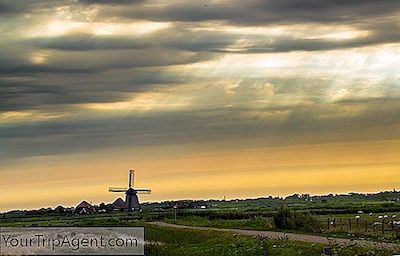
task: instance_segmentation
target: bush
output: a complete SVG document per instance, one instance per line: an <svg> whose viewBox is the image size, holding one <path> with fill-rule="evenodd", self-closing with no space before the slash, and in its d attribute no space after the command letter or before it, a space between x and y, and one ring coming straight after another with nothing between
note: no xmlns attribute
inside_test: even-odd
<svg viewBox="0 0 400 256"><path fill-rule="evenodd" d="M274 221L276 227L282 229L295 229L296 225L294 220L295 220L294 212L290 210L287 206L281 206L273 217Z"/></svg>
<svg viewBox="0 0 400 256"><path fill-rule="evenodd" d="M293 230L300 230L310 232L320 232L320 225L318 220L313 217L310 213L306 212L304 213L294 212L286 206L281 206L273 217L274 221L276 227L280 229Z"/></svg>

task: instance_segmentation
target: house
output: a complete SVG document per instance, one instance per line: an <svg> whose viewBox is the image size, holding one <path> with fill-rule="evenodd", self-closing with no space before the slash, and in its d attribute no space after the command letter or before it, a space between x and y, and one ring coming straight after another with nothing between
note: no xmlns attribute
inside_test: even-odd
<svg viewBox="0 0 400 256"><path fill-rule="evenodd" d="M62 206L61 205L57 206L54 210L54 213L59 213L57 214L66 213L66 209Z"/></svg>
<svg viewBox="0 0 400 256"><path fill-rule="evenodd" d="M88 214L96 212L95 207L93 206L89 203L85 201L83 201L75 207L74 213L83 214Z"/></svg>
<svg viewBox="0 0 400 256"><path fill-rule="evenodd" d="M123 199L119 198L115 200L112 204L113 209L124 209L126 204L125 203Z"/></svg>

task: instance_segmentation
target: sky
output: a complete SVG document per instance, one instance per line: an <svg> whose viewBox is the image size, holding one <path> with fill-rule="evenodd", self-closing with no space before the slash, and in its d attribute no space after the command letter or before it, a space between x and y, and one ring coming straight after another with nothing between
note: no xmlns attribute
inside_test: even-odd
<svg viewBox="0 0 400 256"><path fill-rule="evenodd" d="M15 209L31 209L58 205L75 206L83 199L93 203L110 202L123 194L108 193L108 186L127 186L128 169L136 169L135 186L152 189L152 194L139 196L142 201L157 201L175 199L226 199L270 196L283 196L295 193L325 194L329 193L370 192L400 188L400 2L396 0L205 0L201 1L117 0L0 0L0 190L0 211Z"/></svg>

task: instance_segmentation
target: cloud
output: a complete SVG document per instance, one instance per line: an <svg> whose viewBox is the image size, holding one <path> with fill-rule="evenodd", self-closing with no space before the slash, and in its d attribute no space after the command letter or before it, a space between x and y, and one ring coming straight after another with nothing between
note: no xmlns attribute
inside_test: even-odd
<svg viewBox="0 0 400 256"><path fill-rule="evenodd" d="M86 4L102 4L113 5L124 4L122 5L131 4L135 4L144 2L146 0L79 0L79 3Z"/></svg>
<svg viewBox="0 0 400 256"><path fill-rule="evenodd" d="M152 70L114 70L98 73L94 76L90 73L74 73L69 75L62 73L63 79L60 79L60 73L50 73L38 75L41 78L32 78L29 73L24 78L12 76L15 74L7 74L11 77L5 77L0 80L0 111L8 111L51 108L69 109L68 104L74 105L74 104L115 102L125 100L132 93L136 93L154 90L157 88L171 87L189 80L188 76L170 74L159 68Z"/></svg>
<svg viewBox="0 0 400 256"><path fill-rule="evenodd" d="M0 2L0 14L15 13L21 12L23 10L23 6L21 5L12 4L13 1L8 1L10 2L5 1L1 1L3 2Z"/></svg>
<svg viewBox="0 0 400 256"><path fill-rule="evenodd" d="M124 35L98 36L89 34L74 34L57 37L39 37L26 42L27 43L42 49L50 49L76 51L94 50L103 49L146 49L152 48L165 50L172 49L186 51L216 51L221 50L235 42L237 36L233 34L209 32L205 31L196 32L183 29L173 28L166 29L147 35L130 36Z"/></svg>
<svg viewBox="0 0 400 256"><path fill-rule="evenodd" d="M39 48L44 49L55 49L59 50L80 51L100 49L140 49L147 48L151 47L150 43L140 38L112 37L97 36L89 35L79 35L73 35L57 37L41 38L32 39L32 43Z"/></svg>
<svg viewBox="0 0 400 256"><path fill-rule="evenodd" d="M193 52L170 50L152 49L152 54L149 55L147 49L137 49L133 50L103 51L102 50L87 52L89 51L72 53L70 52L56 52L52 53L41 63L33 63L29 60L15 60L9 63L6 56L3 60L0 54L0 74L5 74L9 75L14 74L49 73L94 73L114 69L129 69L145 67L157 67L193 63L212 58L212 54L199 52L200 53Z"/></svg>
<svg viewBox="0 0 400 256"><path fill-rule="evenodd" d="M400 36L390 31L387 33L380 31L371 31L371 34L365 37L347 40L340 40L333 38L331 40L327 39L314 39L302 38L286 37L268 38L266 37L254 38L254 40L248 40L252 42L243 46L236 46L232 48L221 49L220 52L245 53L273 53L299 51L323 51L364 47L377 44L396 43L400 40Z"/></svg>
<svg viewBox="0 0 400 256"><path fill-rule="evenodd" d="M2 126L0 130L2 137L2 157L18 157L32 155L61 154L72 152L127 146L132 147L182 143L195 143L219 140L227 141L240 139L244 143L254 143L255 138L260 143L275 146L301 143L306 144L364 140L373 135L376 140L383 139L393 139L400 135L397 128L400 123L398 116L399 107L396 99L382 98L366 100L362 102L339 102L329 105L314 104L310 105L296 105L277 108L263 108L255 109L238 108L190 111L158 112L143 115L130 113L119 116L114 115L107 118L98 118L94 115L87 113L82 117L37 122L21 125L17 123ZM343 110L356 110L355 105L363 105L366 110L354 116L351 112L343 113ZM277 111L287 111L290 115L269 115ZM338 110L342 111L341 115L336 114ZM32 146L26 148L27 143Z"/></svg>
<svg viewBox="0 0 400 256"><path fill-rule="evenodd" d="M339 27L309 26L297 28L278 28L283 31L275 34L267 32L263 33L252 33L252 28L236 31L225 31L211 30L207 27L203 30L192 30L190 26L174 27L160 30L150 34L133 36L129 35L104 35L82 34L70 34L62 36L38 37L24 42L30 47L36 47L42 49L49 49L73 51L107 50L136 49L143 49L149 51L155 49L176 50L198 52L231 53L269 53L299 51L321 51L364 47L372 45L394 43L399 41L400 37L397 31L400 27L396 24L385 22L377 22L373 25L353 27ZM310 32L312 30L317 30L318 34Z"/></svg>
<svg viewBox="0 0 400 256"><path fill-rule="evenodd" d="M117 10L111 15L119 15L126 18L145 18L150 20L165 21L184 21L188 22L211 21L225 21L233 24L250 25L265 25L274 23L356 23L368 19L396 14L400 7L399 3L395 0L390 0L376 1L370 0L364 1L326 0L312 1L306 0L284 1L277 0L267 1L261 0L244 2L239 0L227 1L212 2L206 5L201 2L174 1L169 4L160 5L155 7L151 6L144 6L141 8L126 8Z"/></svg>
<svg viewBox="0 0 400 256"><path fill-rule="evenodd" d="M115 147L217 141L246 141L242 147L250 146L255 141L260 144L275 145L398 138L398 102L399 32L398 15L400 8L399 1L344 0L240 1L170 1L87 0L75 1L15 1L0 1L0 13L4 19L0 27L0 111L1 157L22 157L30 155L55 154Z"/></svg>
<svg viewBox="0 0 400 256"><path fill-rule="evenodd" d="M2 0L0 3L0 14L8 14L12 16L24 13L28 14L29 13L42 12L64 4L68 4L73 3L73 0L33 0L29 1L21 0Z"/></svg>
<svg viewBox="0 0 400 256"><path fill-rule="evenodd" d="M285 1L277 0L267 1L263 0L247 1L236 0L232 1L212 1L208 3L177 0L161 3L156 1L146 0L81 0L77 1L67 0L35 0L27 2L22 0L3 0L0 4L0 13L38 12L59 6L65 6L76 7L80 5L96 4L105 7L99 9L99 18L107 19L111 18L140 19L158 21L180 21L187 22L220 21L238 25L257 25L301 23L338 23L353 24L372 23L371 20L385 18L396 15L399 11L400 5L397 0L383 0L379 1L371 0L320 0L316 1L304 0Z"/></svg>

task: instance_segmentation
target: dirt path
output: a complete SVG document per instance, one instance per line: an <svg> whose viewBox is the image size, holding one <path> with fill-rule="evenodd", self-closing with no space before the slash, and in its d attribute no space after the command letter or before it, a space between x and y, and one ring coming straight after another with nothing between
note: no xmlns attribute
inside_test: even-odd
<svg viewBox="0 0 400 256"><path fill-rule="evenodd" d="M262 237L270 238L275 239L286 239L294 241L300 241L304 242L324 244L331 245L339 245L352 246L367 247L380 248L394 250L400 252L400 244L379 242L360 240L353 240L340 238L326 237L314 235L299 234L282 232L268 231L247 230L237 229L224 229L208 227L200 227L179 225L162 222L152 222L149 224L165 227L185 229L200 230L207 230L227 232L231 232L239 234Z"/></svg>

